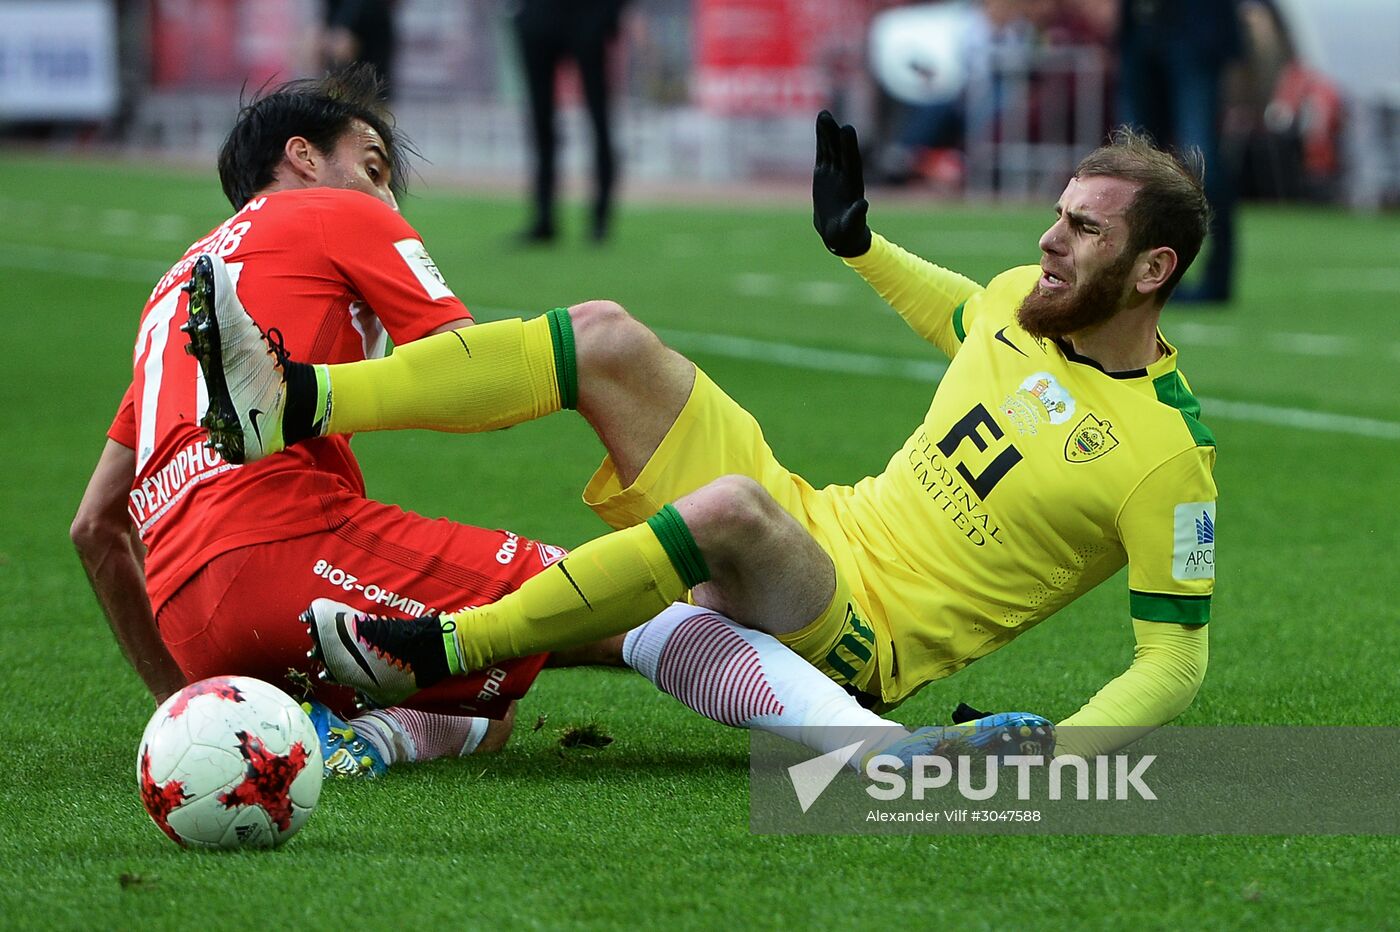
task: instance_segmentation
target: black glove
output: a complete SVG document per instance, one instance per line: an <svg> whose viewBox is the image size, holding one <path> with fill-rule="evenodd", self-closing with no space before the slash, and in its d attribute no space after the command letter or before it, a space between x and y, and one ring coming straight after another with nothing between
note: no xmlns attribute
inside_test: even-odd
<svg viewBox="0 0 1400 932"><path fill-rule="evenodd" d="M856 132L852 125L839 125L828 111L823 110L816 119L816 158L813 176L814 225L829 251L840 257L851 258L865 254L870 249L871 235L866 219L869 204L864 197L863 169Z"/></svg>

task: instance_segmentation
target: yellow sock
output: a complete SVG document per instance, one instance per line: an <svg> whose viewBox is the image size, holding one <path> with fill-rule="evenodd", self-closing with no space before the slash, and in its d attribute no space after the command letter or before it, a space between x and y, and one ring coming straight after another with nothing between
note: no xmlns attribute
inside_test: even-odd
<svg viewBox="0 0 1400 932"><path fill-rule="evenodd" d="M567 311L559 309L528 321L512 319L471 326L399 346L384 359L318 367L318 380L328 387L325 433L342 434L373 430L417 428L456 432L473 432L499 429L572 406L577 396L572 334Z"/></svg>
<svg viewBox="0 0 1400 932"><path fill-rule="evenodd" d="M504 659L577 646L625 632L651 618L709 576L689 531L670 505L647 523L609 534L580 546L565 559L525 582L518 590L495 603L453 614L456 657L449 651L449 667L455 672L483 668Z"/></svg>

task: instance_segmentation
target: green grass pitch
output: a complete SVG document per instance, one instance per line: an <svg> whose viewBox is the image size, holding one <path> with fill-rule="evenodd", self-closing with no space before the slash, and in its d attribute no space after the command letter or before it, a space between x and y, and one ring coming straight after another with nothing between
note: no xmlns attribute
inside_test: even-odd
<svg viewBox="0 0 1400 932"><path fill-rule="evenodd" d="M148 821L135 794L134 750L152 704L105 629L66 532L126 378L137 315L155 277L227 212L212 174L5 156L0 158L0 306L7 346L0 387L0 927L157 929L710 926L954 928L1393 927L1400 839L1379 837L752 837L747 828L747 735L701 720L629 672L549 670L522 705L517 736L502 755L403 769L377 785L328 785L309 825L284 851L208 856L176 850ZM1241 298L1231 309L1172 309L1165 320L1220 443L1220 563L1210 674L1184 724L1395 724L1400 703L1395 556L1400 553L1400 379L1400 218L1256 207L1243 214ZM518 201L421 188L404 208L458 294L484 319L602 296L617 298L695 358L761 420L779 457L817 483L852 481L882 467L926 408L930 383L881 372L937 356L820 246L804 205L626 206L615 242L600 250L570 241L553 252L508 251L504 236L522 220ZM372 496L573 546L603 529L577 497L601 450L579 418L560 416L488 436L370 435L356 441ZM1127 665L1132 645L1121 575L1006 649L923 693L898 712L909 723L944 721L957 701L1064 716ZM895 241L980 279L1030 260L1050 210L884 204L876 192L871 222ZM562 728L591 721L616 739L603 750L562 750Z"/></svg>

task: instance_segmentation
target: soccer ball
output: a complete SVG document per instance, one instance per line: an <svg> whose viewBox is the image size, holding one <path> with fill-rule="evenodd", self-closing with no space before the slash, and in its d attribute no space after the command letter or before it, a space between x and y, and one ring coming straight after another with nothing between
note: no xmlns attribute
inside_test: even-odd
<svg viewBox="0 0 1400 932"><path fill-rule="evenodd" d="M242 676L219 676L191 684L163 702L147 725L138 751L137 772L141 799L151 819L173 840L183 846L214 848L273 847L286 841L306 822L319 798L323 774L320 744L310 719L292 698L264 681Z"/></svg>

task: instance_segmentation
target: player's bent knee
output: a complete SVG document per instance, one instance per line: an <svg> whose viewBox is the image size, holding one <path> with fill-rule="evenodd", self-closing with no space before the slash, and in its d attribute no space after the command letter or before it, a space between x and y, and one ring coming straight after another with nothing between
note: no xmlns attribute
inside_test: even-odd
<svg viewBox="0 0 1400 932"><path fill-rule="evenodd" d="M676 505L702 550L744 548L759 544L792 520L765 488L752 478L740 475L728 475L717 478L679 501Z"/></svg>
<svg viewBox="0 0 1400 932"><path fill-rule="evenodd" d="M643 324L634 318L617 302L609 300L595 300L572 306L569 311L574 333L576 352L580 368L626 371L634 371L642 360L663 349L663 343Z"/></svg>
<svg viewBox="0 0 1400 932"><path fill-rule="evenodd" d="M612 300L593 300L570 306L568 310L577 345L605 345L611 342L611 338L624 334L634 325L641 326L625 309L622 305Z"/></svg>

